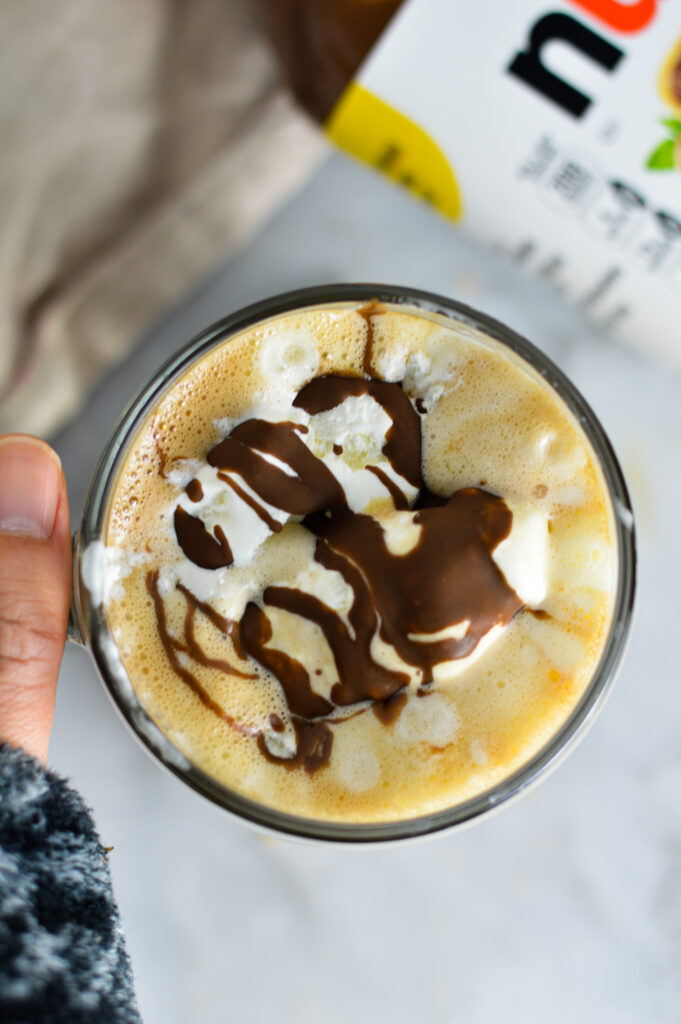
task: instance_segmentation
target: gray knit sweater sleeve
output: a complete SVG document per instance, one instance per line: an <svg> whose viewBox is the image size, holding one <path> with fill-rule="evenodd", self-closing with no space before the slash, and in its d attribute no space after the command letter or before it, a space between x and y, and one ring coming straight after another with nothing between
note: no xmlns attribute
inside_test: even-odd
<svg viewBox="0 0 681 1024"><path fill-rule="evenodd" d="M106 856L82 798L66 782L23 751L0 743L0 1021L4 1024L127 1024L140 1021L133 990L132 973L113 896Z"/></svg>

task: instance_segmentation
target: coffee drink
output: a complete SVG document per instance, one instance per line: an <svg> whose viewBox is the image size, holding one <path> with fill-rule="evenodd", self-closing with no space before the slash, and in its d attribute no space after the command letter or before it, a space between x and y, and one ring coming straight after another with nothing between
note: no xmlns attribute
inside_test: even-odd
<svg viewBox="0 0 681 1024"><path fill-rule="evenodd" d="M103 538L86 550L82 574L104 611L123 666L139 701L175 748L216 782L260 804L311 820L354 823L395 822L446 809L494 786L525 764L567 721L591 680L610 627L618 571L612 506L597 460L577 420L552 388L523 359L474 327L413 308L373 301L319 305L273 316L214 344L178 375L137 426L111 490Z"/></svg>

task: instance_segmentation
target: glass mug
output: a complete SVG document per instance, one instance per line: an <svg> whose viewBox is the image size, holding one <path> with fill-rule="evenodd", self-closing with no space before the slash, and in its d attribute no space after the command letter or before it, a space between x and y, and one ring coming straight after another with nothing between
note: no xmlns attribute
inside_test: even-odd
<svg viewBox="0 0 681 1024"><path fill-rule="evenodd" d="M124 412L102 454L91 481L79 529L74 538L74 586L69 638L89 647L107 691L133 733L154 758L202 796L265 831L318 840L360 843L401 840L428 835L470 823L516 798L557 765L589 728L612 686L630 628L634 600L636 559L633 517L625 483L612 448L594 413L573 385L544 354L519 335L493 319L455 301L422 291L393 286L344 284L305 289L261 301L210 326L164 364ZM110 502L119 471L146 416L194 361L241 332L293 311L352 308L374 301L452 327L481 333L536 376L540 376L580 426L600 470L603 485L611 505L616 572L612 614L599 659L580 699L549 741L517 769L485 791L447 808L407 819L373 822L340 822L302 817L268 806L226 787L194 764L168 739L143 707L123 667L103 609L92 602L82 574L83 554L92 542L105 539Z"/></svg>

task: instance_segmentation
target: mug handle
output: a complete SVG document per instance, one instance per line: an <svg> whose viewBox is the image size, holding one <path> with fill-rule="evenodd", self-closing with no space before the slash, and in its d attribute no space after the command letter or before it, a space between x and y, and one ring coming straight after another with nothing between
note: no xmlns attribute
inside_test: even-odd
<svg viewBox="0 0 681 1024"><path fill-rule="evenodd" d="M75 643L82 647L86 646L85 642L79 622L75 599L75 572L72 572L72 583L71 598L67 630L67 641ZM78 535L76 531L72 536L72 557L74 569L76 565Z"/></svg>

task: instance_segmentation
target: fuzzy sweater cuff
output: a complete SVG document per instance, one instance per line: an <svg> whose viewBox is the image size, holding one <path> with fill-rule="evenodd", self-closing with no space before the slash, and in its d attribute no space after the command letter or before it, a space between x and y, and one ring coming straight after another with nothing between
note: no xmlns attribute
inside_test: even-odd
<svg viewBox="0 0 681 1024"><path fill-rule="evenodd" d="M90 814L81 797L64 780L23 751L0 742L0 1020L5 1024L105 1024L132 1024L141 1020L135 1002L130 964L113 895L105 851L100 842Z"/></svg>

